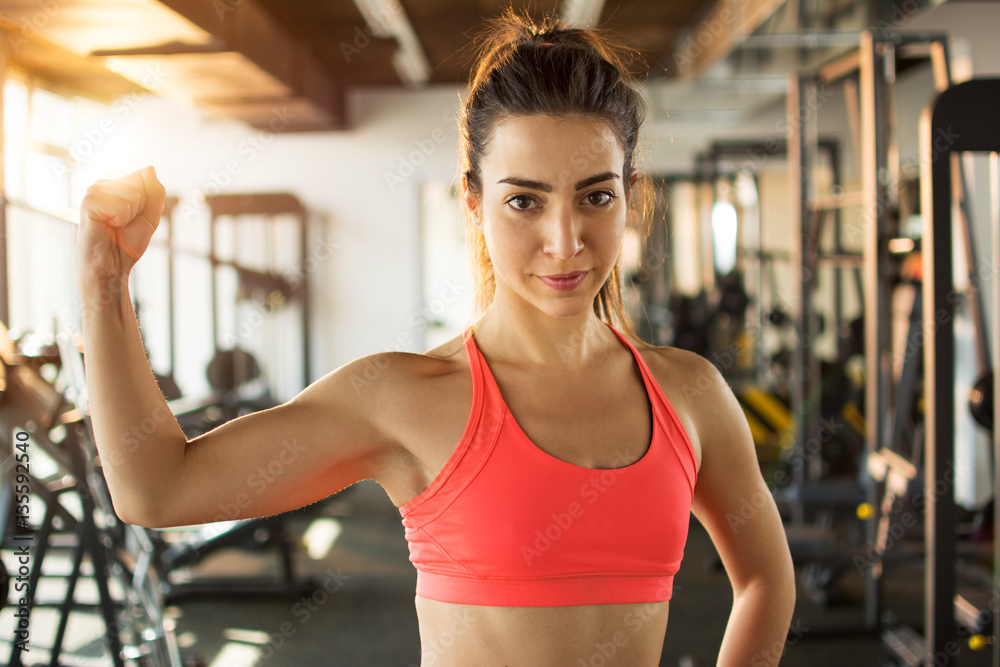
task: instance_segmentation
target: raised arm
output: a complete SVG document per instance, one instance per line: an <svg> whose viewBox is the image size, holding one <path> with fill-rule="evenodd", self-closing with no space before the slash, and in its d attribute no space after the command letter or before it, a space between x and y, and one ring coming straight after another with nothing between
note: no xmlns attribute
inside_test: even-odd
<svg viewBox="0 0 1000 667"><path fill-rule="evenodd" d="M387 382L357 383L367 359L358 359L321 378L289 403L238 418L188 442L159 390L147 362L128 291L128 274L147 247L158 223L165 194L151 167L118 179L97 181L87 192L82 205L78 244L78 279L82 313L86 377L96 443L116 512L124 521L156 528L276 514L315 502L359 480L378 476L398 449L380 422Z"/></svg>
<svg viewBox="0 0 1000 667"><path fill-rule="evenodd" d="M795 578L786 536L772 496L761 474L752 438L742 409L720 372L708 360L691 355L691 384L695 395L690 399L691 411L702 448L702 461L695 490L693 512L709 534L718 551L733 588L733 606L718 658L718 667L765 667L779 664L795 605Z"/></svg>

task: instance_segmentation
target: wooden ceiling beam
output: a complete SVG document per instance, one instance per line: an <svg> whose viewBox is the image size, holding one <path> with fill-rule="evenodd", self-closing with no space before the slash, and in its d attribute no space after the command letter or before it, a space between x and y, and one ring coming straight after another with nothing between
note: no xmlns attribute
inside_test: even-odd
<svg viewBox="0 0 1000 667"><path fill-rule="evenodd" d="M345 129L347 125L345 113L345 87L338 84L327 67L285 27L276 21L269 11L255 0L216 0L212 2L201 0L158 0L163 4L221 40L227 49L237 52L290 88L294 95L287 100L275 99L274 104L291 101L300 112L295 117L308 117L308 122L282 125L280 131L291 131L303 129ZM252 109L244 119L255 127L260 127L262 105L266 106L267 100L254 100L245 105L240 100L217 100L214 106L217 112L225 108L237 114L239 108ZM308 104L315 105L316 109L309 109Z"/></svg>
<svg viewBox="0 0 1000 667"><path fill-rule="evenodd" d="M702 75L715 64L733 52L745 38L753 33L785 4L788 0L717 0L701 18L691 23L685 28L686 36L675 42L670 58L680 76L684 78L694 78Z"/></svg>

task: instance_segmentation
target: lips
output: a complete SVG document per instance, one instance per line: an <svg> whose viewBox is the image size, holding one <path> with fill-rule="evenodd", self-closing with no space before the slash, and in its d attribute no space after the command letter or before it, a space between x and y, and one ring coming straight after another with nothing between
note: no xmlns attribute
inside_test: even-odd
<svg viewBox="0 0 1000 667"><path fill-rule="evenodd" d="M563 279L574 278L578 276L583 275L587 273L587 271L577 271L577 272L557 274L545 275L540 277L544 278L553 279Z"/></svg>
<svg viewBox="0 0 1000 667"><path fill-rule="evenodd" d="M589 271L578 271L569 273L545 275L536 276L544 283L555 290L562 292L567 292L573 290L580 285Z"/></svg>

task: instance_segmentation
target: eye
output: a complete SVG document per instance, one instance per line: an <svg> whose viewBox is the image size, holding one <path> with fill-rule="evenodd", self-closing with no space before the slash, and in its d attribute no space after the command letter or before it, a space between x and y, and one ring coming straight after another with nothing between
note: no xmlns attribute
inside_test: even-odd
<svg viewBox="0 0 1000 667"><path fill-rule="evenodd" d="M517 211L527 211L535 208L534 204L536 203L532 197L525 195L515 195L506 200L505 204Z"/></svg>
<svg viewBox="0 0 1000 667"><path fill-rule="evenodd" d="M596 191L588 194L585 198L586 203L598 207L609 206L617 197L615 194L609 191Z"/></svg>

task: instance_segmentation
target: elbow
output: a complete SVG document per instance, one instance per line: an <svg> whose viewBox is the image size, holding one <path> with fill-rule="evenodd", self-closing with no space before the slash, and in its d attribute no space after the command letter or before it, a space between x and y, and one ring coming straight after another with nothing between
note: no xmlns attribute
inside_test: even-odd
<svg viewBox="0 0 1000 667"><path fill-rule="evenodd" d="M797 593L794 569L787 572L776 572L769 575L763 575L745 582L743 586L734 586L734 596L737 600L756 598L760 600L766 600L766 605L776 617L783 615L790 619L796 605Z"/></svg>
<svg viewBox="0 0 1000 667"><path fill-rule="evenodd" d="M117 502L113 500L113 506L115 514L122 523L134 525L149 528L158 527L151 524L157 523L152 517L134 507L131 503L127 503Z"/></svg>
<svg viewBox="0 0 1000 667"><path fill-rule="evenodd" d="M113 509L118 518L124 523L151 529L160 529L173 527L178 524L171 521L163 510L162 504L134 499L127 500L112 498Z"/></svg>

